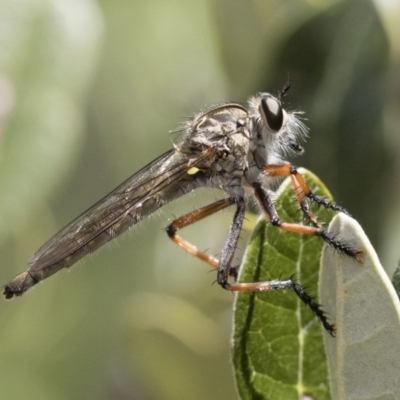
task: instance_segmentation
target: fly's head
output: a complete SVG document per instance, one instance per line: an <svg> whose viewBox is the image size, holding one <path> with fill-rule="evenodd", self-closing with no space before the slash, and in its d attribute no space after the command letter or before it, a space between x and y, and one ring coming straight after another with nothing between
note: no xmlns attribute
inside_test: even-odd
<svg viewBox="0 0 400 400"><path fill-rule="evenodd" d="M299 120L298 116L301 112L286 111L282 105L282 99L284 92L277 98L268 93L260 93L256 96L249 99L249 115L252 127L253 139L256 143L256 151L255 158L258 159L260 164L265 164L277 162L285 156L293 154L301 154L304 150L299 143L307 134L307 127Z"/></svg>

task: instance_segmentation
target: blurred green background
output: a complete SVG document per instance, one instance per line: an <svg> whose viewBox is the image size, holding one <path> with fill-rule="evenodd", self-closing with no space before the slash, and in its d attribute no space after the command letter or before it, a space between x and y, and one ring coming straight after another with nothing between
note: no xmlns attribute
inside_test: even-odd
<svg viewBox="0 0 400 400"><path fill-rule="evenodd" d="M293 83L284 105L305 111L310 133L305 155L293 162L310 169L328 185L338 203L344 205L365 228L388 272L394 269L400 256L399 110L400 102L400 3L395 0L315 1L221 0L217 1L157 0L0 0L0 234L1 256L0 282L5 283L25 268L30 255L54 233L137 170L172 146L168 132L205 105L223 101L245 102L248 97L258 91L277 93L289 77ZM18 299L0 304L0 399L231 399L236 397L230 360L231 295L212 284L216 274L169 242L164 230L172 218L224 195L209 191L189 196L167 207L70 271L61 272ZM229 210L184 230L183 236L213 254L219 254L232 214ZM241 249L245 246L248 229L243 234Z"/></svg>

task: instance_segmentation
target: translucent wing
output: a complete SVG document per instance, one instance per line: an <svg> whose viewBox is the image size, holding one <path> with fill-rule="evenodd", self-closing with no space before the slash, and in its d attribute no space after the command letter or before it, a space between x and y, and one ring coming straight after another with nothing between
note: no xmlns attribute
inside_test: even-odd
<svg viewBox="0 0 400 400"><path fill-rule="evenodd" d="M143 168L82 214L60 231L39 249L29 260L30 271L37 271L64 260L81 249L87 247L86 252L93 251L125 230L147 216L167 202L187 192L186 187L179 179L183 175L185 183L191 176L187 175L188 161L172 149ZM99 243L94 242L98 237ZM169 186L175 182L174 187Z"/></svg>
<svg viewBox="0 0 400 400"><path fill-rule="evenodd" d="M194 175L187 172L210 157L210 151L205 151L199 154L197 158L189 159L175 150L170 150L143 168L98 202L60 231L39 249L29 260L29 270L15 277L6 287L4 292L7 298L22 294L38 282L50 276L62 268L68 267L89 253L94 251L167 203L200 186L199 180Z"/></svg>

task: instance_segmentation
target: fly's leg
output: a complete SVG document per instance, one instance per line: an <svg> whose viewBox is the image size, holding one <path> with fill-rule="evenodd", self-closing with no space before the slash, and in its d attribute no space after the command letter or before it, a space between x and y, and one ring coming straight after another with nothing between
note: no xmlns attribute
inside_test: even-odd
<svg viewBox="0 0 400 400"><path fill-rule="evenodd" d="M316 226L309 226L296 223L289 223L281 221L274 206L270 197L267 192L263 189L259 183L253 185L255 196L262 210L272 225L276 226L285 231L303 234L318 236L322 238L327 243L337 250L351 257L361 263L363 252L355 249L343 242L337 239L328 233L326 229L322 228L319 224Z"/></svg>
<svg viewBox="0 0 400 400"><path fill-rule="evenodd" d="M323 197L313 193L303 176L297 171L296 167L288 163L280 165L268 165L264 168L264 172L271 177L285 177L290 176L294 190L302 211L311 221L316 226L320 226L316 220L316 218L310 211L305 199L308 198L312 201L328 209L331 209L338 212L342 212L347 215L350 216L347 210L340 206L334 203L329 201Z"/></svg>
<svg viewBox="0 0 400 400"><path fill-rule="evenodd" d="M309 209L306 198L324 207L338 212L342 212L350 216L350 214L342 207L334 203L329 201L321 196L314 194L304 178L295 167L288 163L281 165L269 165L264 168L265 173L269 176L274 177L281 177L290 176L295 193L301 209L303 213L311 222L313 227L306 226L299 224L289 224L280 221L270 199L265 199L269 196L260 188L255 188L255 192L260 204L264 202L265 206L261 206L270 219L272 224L281 228L289 231L320 236L327 243L336 249L355 259L357 262L362 262L363 251L354 249L330 235L328 233L317 220L316 216Z"/></svg>
<svg viewBox="0 0 400 400"><path fill-rule="evenodd" d="M307 193L312 193L311 190L307 184L304 179L297 171L294 167L289 164L284 164L282 165L270 165L265 167L264 171L268 176L275 177L283 177L290 176L292 185L298 202L299 202L301 211L306 218L311 221L312 224L317 227L321 227L320 223L318 222L317 218L311 211L308 204L307 199ZM299 181L299 176L302 180L303 185ZM305 192L304 187L308 188Z"/></svg>
<svg viewBox="0 0 400 400"><path fill-rule="evenodd" d="M230 266L235 252L243 222L245 213L245 207L243 202L239 202L232 222L227 240L222 252L218 269L218 282L224 289L237 292L256 292L276 290L293 290L300 299L314 312L325 328L334 337L335 326L329 323L326 316L318 303L314 302L311 296L307 294L303 288L297 283L291 279L249 283L229 283L228 278L230 270Z"/></svg>
<svg viewBox="0 0 400 400"><path fill-rule="evenodd" d="M228 277L229 275L237 277L237 269L232 267L232 260L239 240L245 214L245 204L243 199L239 200L241 201L236 201L237 207L229 232L228 237L224 246L221 252L221 256L219 262L217 276L217 281L224 289L231 290L228 281Z"/></svg>
<svg viewBox="0 0 400 400"><path fill-rule="evenodd" d="M333 336L335 336L335 325L328 322L328 319L324 312L321 308L320 304L316 303L310 295L303 289L301 285L290 278L286 280L277 280L252 283L225 283L224 289L239 292L255 292L283 290L293 290L303 303L305 303L314 313L321 322L325 329Z"/></svg>
<svg viewBox="0 0 400 400"><path fill-rule="evenodd" d="M199 250L193 245L184 239L177 235L177 231L209 216L230 206L236 202L233 198L227 198L215 202L211 204L188 213L174 220L167 228L167 233L171 240L187 252L201 260L206 262L214 268L218 268L219 262L217 258ZM237 270L233 268L229 275L236 276L237 274Z"/></svg>

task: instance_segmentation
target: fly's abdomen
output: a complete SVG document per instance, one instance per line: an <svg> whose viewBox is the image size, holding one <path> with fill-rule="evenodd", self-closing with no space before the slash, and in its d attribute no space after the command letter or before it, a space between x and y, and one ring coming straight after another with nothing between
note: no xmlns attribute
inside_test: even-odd
<svg viewBox="0 0 400 400"><path fill-rule="evenodd" d="M160 191L140 202L135 203L134 206L126 206L124 211L118 218L93 222L94 223L81 226L76 232L68 232L68 226L43 246L30 260L30 266L28 270L18 275L4 287L4 296L9 299L15 296L20 296L26 291L39 282L51 276L63 268L68 268L87 255L94 252L105 244L118 236L143 219L167 203L194 189L194 180L183 179L166 186L164 190Z"/></svg>
<svg viewBox="0 0 400 400"><path fill-rule="evenodd" d="M40 258L33 263L27 271L18 275L5 286L4 294L8 299L14 296L19 296L36 284L54 274L63 268L68 268L87 255L94 252L108 242L124 232L139 221L138 215L134 216L128 212L122 219L96 236L86 244L81 245L76 241L75 245L77 250L49 265L43 264Z"/></svg>

